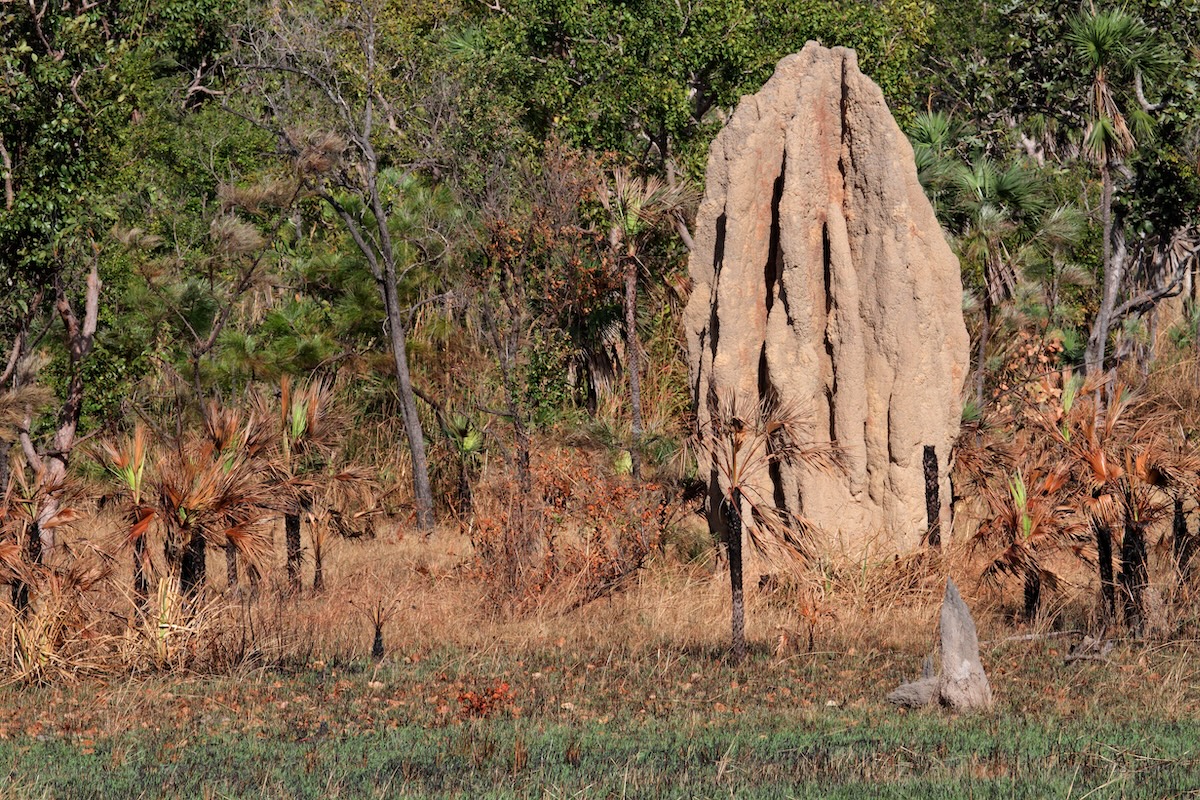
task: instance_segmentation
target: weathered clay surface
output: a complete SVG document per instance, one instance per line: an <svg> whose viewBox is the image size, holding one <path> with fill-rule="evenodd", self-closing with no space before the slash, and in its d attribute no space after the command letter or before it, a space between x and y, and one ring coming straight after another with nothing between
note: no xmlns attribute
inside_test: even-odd
<svg viewBox="0 0 1200 800"><path fill-rule="evenodd" d="M887 696L888 701L900 706L914 708L937 703L959 712L988 710L992 704L991 689L980 659L976 628L972 617L953 580L948 579L940 617L940 642L942 658L942 670L939 676L933 676L930 660L926 659L922 679L901 685Z"/></svg>
<svg viewBox="0 0 1200 800"><path fill-rule="evenodd" d="M711 418L713 396L735 397L741 407L768 396L806 408L814 419L813 441L835 439L844 454L845 473L831 476L789 466L761 475L760 493L812 521L831 536L828 546L855 556L907 551L917 546L927 527L922 459L923 445L934 445L942 478L943 517L947 512L947 463L960 420L962 387L968 367L968 339L961 311L962 291L958 264L918 183L911 147L889 112L879 88L859 72L854 51L809 43L801 53L784 58L760 93L745 97L710 149L705 196L699 210L690 268L694 286L686 313L691 374L701 427Z"/></svg>
<svg viewBox="0 0 1200 800"><path fill-rule="evenodd" d="M956 711L984 710L991 707L992 701L991 689L980 659L976 627L972 617L953 580L948 578L940 619L942 658L942 670L938 684L938 699L944 705Z"/></svg>

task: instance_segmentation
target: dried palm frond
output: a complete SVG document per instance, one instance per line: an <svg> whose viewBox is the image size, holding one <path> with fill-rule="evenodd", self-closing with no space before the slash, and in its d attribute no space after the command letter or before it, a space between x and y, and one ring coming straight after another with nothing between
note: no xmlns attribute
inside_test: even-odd
<svg viewBox="0 0 1200 800"><path fill-rule="evenodd" d="M156 512L165 527L172 570L177 569L177 561L193 536L203 536L219 546L231 541L255 563L264 563L266 536L256 533L268 514L269 500L267 477L260 464L246 448L232 445L243 444L250 438L245 425L229 425L234 417L225 413L208 413L205 431L200 437L190 437L179 446L168 450L159 460L154 481Z"/></svg>
<svg viewBox="0 0 1200 800"><path fill-rule="evenodd" d="M106 567L80 561L65 569L35 568L30 576L32 602L24 613L14 617L12 624L7 683L38 684L43 685L76 680L82 677L101 673L104 665L99 657L103 649L96 646L97 635L85 607L88 593L109 575Z"/></svg>
<svg viewBox="0 0 1200 800"><path fill-rule="evenodd" d="M260 252L266 245L266 239L257 227L230 214L215 217L210 226L210 235L218 252L228 257L233 257Z"/></svg>
<svg viewBox="0 0 1200 800"><path fill-rule="evenodd" d="M30 384L14 390L0 391L0 442L11 442L17 439L17 427L21 425L29 409L36 409L45 405L53 399L53 394L48 388L37 384Z"/></svg>
<svg viewBox="0 0 1200 800"><path fill-rule="evenodd" d="M241 186L234 184L220 184L217 191L223 210L227 211L233 208L240 208L252 214L258 213L264 208L287 208L296 199L299 188L295 179L289 178L268 178L252 184Z"/></svg>
<svg viewBox="0 0 1200 800"><path fill-rule="evenodd" d="M1080 515L1071 496L1071 471L1068 461L1015 469L1004 488L989 484L982 493L990 513L970 542L973 548L988 550L990 560L982 575L985 580L994 581L1005 575L1016 577L1027 583L1027 613L1034 614L1042 588L1053 590L1058 586L1058 576L1045 566L1047 557L1056 552L1067 551L1085 559L1090 530L1088 521Z"/></svg>
<svg viewBox="0 0 1200 800"><path fill-rule="evenodd" d="M988 485L998 482L1003 482L1003 478L1011 472L1014 460L1011 444L1001 439L1002 422L993 414L972 421L963 423L953 449L951 471L959 494L964 494L969 488L977 491Z"/></svg>
<svg viewBox="0 0 1200 800"><path fill-rule="evenodd" d="M836 443L813 440L811 417L803 413L798 405L769 399L750 404L731 393L711 399L712 412L708 424L701 429L698 446L704 458L702 465L711 467L720 478L726 510L738 514L751 545L763 553L780 551L793 555L807 555L808 544L818 529L811 521L776 505L770 475L771 464L802 466L828 474L842 469L841 455Z"/></svg>

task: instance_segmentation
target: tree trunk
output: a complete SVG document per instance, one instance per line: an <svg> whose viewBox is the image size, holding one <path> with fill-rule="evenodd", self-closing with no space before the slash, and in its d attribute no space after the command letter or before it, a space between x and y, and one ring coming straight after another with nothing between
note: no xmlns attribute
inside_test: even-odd
<svg viewBox="0 0 1200 800"><path fill-rule="evenodd" d="M322 592L324 587L323 572L323 557L319 549L314 549L314 573L313 588L314 592Z"/></svg>
<svg viewBox="0 0 1200 800"><path fill-rule="evenodd" d="M133 593L137 609L142 612L146 609L149 595L149 582L146 570L146 540L144 535L136 538L133 544ZM140 519L140 513L135 511L135 515Z"/></svg>
<svg viewBox="0 0 1200 800"><path fill-rule="evenodd" d="M407 356L407 339L405 327L401 316L393 266L388 269L382 281L381 289L388 318L388 325L397 377L397 383L402 419L408 440L413 472L414 497L418 528L427 534L432 533L434 525L433 502L423 430L419 418Z"/></svg>
<svg viewBox="0 0 1200 800"><path fill-rule="evenodd" d="M470 480L469 466L466 458L460 455L458 462L458 477L457 496L459 507L459 512L464 515L469 514L473 507L473 497Z"/></svg>
<svg viewBox="0 0 1200 800"><path fill-rule="evenodd" d="M1132 634L1139 637L1142 633L1144 626L1144 591L1147 584L1147 554L1145 538L1144 525L1138 522L1127 520L1121 550L1122 569L1120 579L1123 593L1126 624Z"/></svg>
<svg viewBox="0 0 1200 800"><path fill-rule="evenodd" d="M742 523L740 506L741 492L735 488L731 502L726 504L729 518L729 526L727 543L731 586L732 612L731 624L732 632L732 656L734 664L740 664L746 659L747 647L745 636L745 612L743 578Z"/></svg>
<svg viewBox="0 0 1200 800"><path fill-rule="evenodd" d="M237 547L231 542L227 542L225 548L227 579L227 590L232 591L237 589L239 584L239 579L237 559Z"/></svg>
<svg viewBox="0 0 1200 800"><path fill-rule="evenodd" d="M372 647L372 658L376 660L382 659L386 654L383 636L383 625L376 622L374 632L374 639Z"/></svg>
<svg viewBox="0 0 1200 800"><path fill-rule="evenodd" d="M301 520L299 514L284 514L286 546L286 566L290 591L297 592L301 590L301 566L302 560L301 537Z"/></svg>
<svg viewBox="0 0 1200 800"><path fill-rule="evenodd" d="M1040 571L1036 568L1025 573L1024 584L1024 619L1029 622L1033 621L1036 617L1040 607L1042 584Z"/></svg>
<svg viewBox="0 0 1200 800"><path fill-rule="evenodd" d="M1101 589L1101 605L1102 625L1109 628L1115 621L1115 586L1113 574L1113 557L1111 531L1108 526L1096 522L1094 526L1097 548L1098 567Z"/></svg>
<svg viewBox="0 0 1200 800"><path fill-rule="evenodd" d="M70 360L70 375L64 400L58 416L58 426L48 452L44 458L35 454L26 434L22 436L22 444L31 467L45 469L39 484L43 487L59 485L66 477L69 456L74 445L75 436L83 404L85 386L83 372L83 363L93 347L98 317L99 296L102 285L98 273L98 260L99 248L93 244L95 256L86 282L84 318L80 320L61 286L56 289L55 307L64 325L67 348ZM47 495L38 513L41 556L38 563L46 561L56 545L56 528L43 525L59 512L59 500L53 495Z"/></svg>
<svg viewBox="0 0 1200 800"><path fill-rule="evenodd" d="M39 526L36 522L28 529L28 537L25 543L25 561L31 566L41 564L43 555L42 540L39 530ZM30 603L30 587L25 581L18 579L11 586L13 606L21 615L28 610Z"/></svg>
<svg viewBox="0 0 1200 800"><path fill-rule="evenodd" d="M935 548L940 548L941 544L940 515L940 492L938 464L934 445L925 445L923 449L923 463L925 486L927 522L926 544Z"/></svg>
<svg viewBox="0 0 1200 800"><path fill-rule="evenodd" d="M624 307L626 331L626 357L629 385L631 413L631 468L633 477L638 480L641 476L641 457L640 453L643 424L641 409L639 356L640 344L636 328L636 296L637 262L631 258L627 258L624 277Z"/></svg>
<svg viewBox="0 0 1200 800"><path fill-rule="evenodd" d="M1103 372L1105 367L1107 339L1112 322L1112 315L1116 306L1124 269L1124 255L1114 259L1113 248L1113 230L1112 209L1114 188L1111 167L1106 161L1101 165L1102 189L1102 263L1104 271L1103 290L1100 307L1093 325L1085 352L1085 368L1088 375L1096 375ZM1097 401L1102 397L1102 392L1097 388Z"/></svg>
<svg viewBox="0 0 1200 800"><path fill-rule="evenodd" d="M180 566L180 585L182 593L186 596L194 598L199 596L203 591L206 581L206 539L201 535L197 533L192 535L183 551Z"/></svg>

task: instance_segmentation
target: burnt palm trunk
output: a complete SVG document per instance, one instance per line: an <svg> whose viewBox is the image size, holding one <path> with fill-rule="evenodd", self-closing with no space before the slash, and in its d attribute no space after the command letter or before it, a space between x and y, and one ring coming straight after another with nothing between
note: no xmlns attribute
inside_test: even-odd
<svg viewBox="0 0 1200 800"><path fill-rule="evenodd" d="M1040 607L1042 587L1041 572L1035 568L1026 572L1024 580L1024 617L1026 621L1033 621L1036 617Z"/></svg>
<svg viewBox="0 0 1200 800"><path fill-rule="evenodd" d="M1107 525L1096 522L1094 526L1097 548L1098 568L1101 587L1101 604L1102 624L1107 627L1112 625L1115 620L1115 585L1113 573L1113 556L1111 530Z"/></svg>
<svg viewBox="0 0 1200 800"><path fill-rule="evenodd" d="M731 626L732 630L732 656L735 664L740 664L745 660L747 653L745 634L745 614L743 576L742 525L740 507L741 495L740 490L734 489L732 501L726 504L729 520L727 545L728 549L731 588L732 610Z"/></svg>
<svg viewBox="0 0 1200 800"><path fill-rule="evenodd" d="M133 544L133 589L134 597L138 610L142 611L146 608L149 595L149 580L146 571L147 552L145 535L136 537Z"/></svg>
<svg viewBox="0 0 1200 800"><path fill-rule="evenodd" d="M284 515L285 529L287 562L286 567L289 586L292 591L299 591L301 587L301 560L302 556L301 543L301 520L299 514L288 513Z"/></svg>
<svg viewBox="0 0 1200 800"><path fill-rule="evenodd" d="M923 449L923 468L925 484L927 524L926 544L935 548L941 548L940 512L941 505L940 498L939 473L935 447L931 445L925 445Z"/></svg>
<svg viewBox="0 0 1200 800"><path fill-rule="evenodd" d="M227 589L231 591L237 589L239 582L239 578L237 560L237 550L233 542L227 542L225 548L227 579Z"/></svg>
<svg viewBox="0 0 1200 800"><path fill-rule="evenodd" d="M42 564L43 550L41 540L40 526L36 521L30 526L25 544L25 557L27 565L34 566ZM11 586L13 606L19 614L28 611L30 603L30 591L28 583L18 578Z"/></svg>
<svg viewBox="0 0 1200 800"><path fill-rule="evenodd" d="M318 592L323 591L324 586L323 571L323 556L320 549L314 547L314 573L313 588L314 592Z"/></svg>
<svg viewBox="0 0 1200 800"><path fill-rule="evenodd" d="M1124 601L1124 610L1127 627L1135 635L1142 635L1144 624L1144 591L1147 584L1147 555L1144 525L1138 521L1126 520L1121 552L1122 571L1120 577Z"/></svg>
<svg viewBox="0 0 1200 800"><path fill-rule="evenodd" d="M383 627L384 623L381 619L374 621L374 636L371 655L374 660L379 661L385 656L386 652L383 635Z"/></svg>
<svg viewBox="0 0 1200 800"><path fill-rule="evenodd" d="M469 466L465 457L460 456L459 461L457 496L459 503L461 513L466 514L470 513L473 507L473 497L470 479Z"/></svg>
<svg viewBox="0 0 1200 800"><path fill-rule="evenodd" d="M180 585L182 593L186 596L195 597L202 593L206 580L206 542L205 537L197 533L192 535L184 547L180 563Z"/></svg>

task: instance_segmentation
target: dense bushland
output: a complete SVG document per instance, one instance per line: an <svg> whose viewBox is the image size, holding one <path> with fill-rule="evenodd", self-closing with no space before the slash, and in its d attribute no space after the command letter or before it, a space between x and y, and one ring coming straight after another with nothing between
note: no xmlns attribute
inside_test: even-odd
<svg viewBox="0 0 1200 800"><path fill-rule="evenodd" d="M732 409L712 431L695 429L679 327L692 225L708 144L741 94L758 89L777 59L811 39L854 47L910 135L922 181L961 260L974 359L954 473L956 522L942 549L913 556L939 576L949 567L982 579L976 597L1015 621L1161 639L1189 631L1198 509L1200 166L1200 65L1193 40L1200 9L1140 3L1114 8L1047 3L1000 9L988 4L715 2L686 4L384 2L32 3L0 9L0 247L4 300L0 305L0 560L11 589L9 679L51 683L85 674L276 663L359 645L314 635L301 606L349 592L336 618L362 622L380 658L410 579L504 620L576 613L655 576L730 571L736 661L754 649L754 587L743 588L741 541L715 542L700 518L723 502L741 507L738 472L749 459L799 458L836 472L836 451L805 451L786 437L804 421L797 409ZM798 640L812 642L822 620L851 613L834 587L857 569L865 586L896 565L846 562L813 528L773 515L769 502L738 523L762 550L763 588L795 585ZM343 549L375 547L381 559L397 541L462 544L444 570L417 563L402 582L344 569ZM723 451L732 498L704 497L695 454Z"/></svg>

